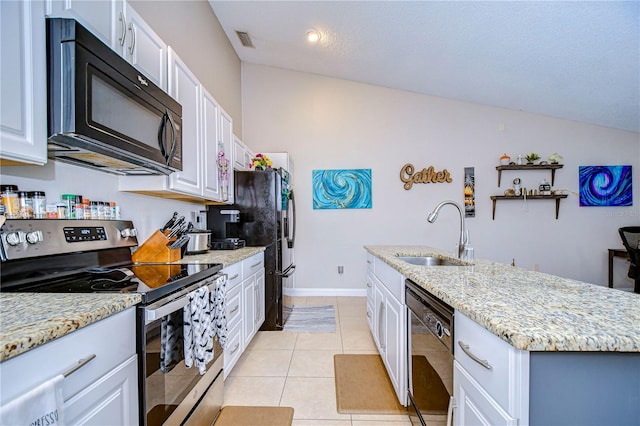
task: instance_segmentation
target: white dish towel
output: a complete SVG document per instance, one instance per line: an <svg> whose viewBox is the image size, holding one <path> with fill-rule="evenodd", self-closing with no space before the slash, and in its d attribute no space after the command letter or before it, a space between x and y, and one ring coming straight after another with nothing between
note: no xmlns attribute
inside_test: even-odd
<svg viewBox="0 0 640 426"><path fill-rule="evenodd" d="M0 407L0 425L6 426L23 425L40 425L60 426L64 425L63 416L63 412L64 404L62 392L62 384L64 376L60 374L29 391L6 404Z"/></svg>

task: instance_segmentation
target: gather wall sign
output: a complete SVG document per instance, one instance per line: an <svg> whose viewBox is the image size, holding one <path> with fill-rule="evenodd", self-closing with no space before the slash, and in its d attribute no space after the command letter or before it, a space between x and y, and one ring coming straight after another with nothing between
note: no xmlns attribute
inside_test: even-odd
<svg viewBox="0 0 640 426"><path fill-rule="evenodd" d="M451 183L452 179L448 170L444 169L440 171L436 171L432 165L427 168L424 168L420 171L416 172L413 164L407 163L402 168L400 172L400 178L404 184L404 190L410 190L413 186L413 184L423 183L421 184L435 183Z"/></svg>

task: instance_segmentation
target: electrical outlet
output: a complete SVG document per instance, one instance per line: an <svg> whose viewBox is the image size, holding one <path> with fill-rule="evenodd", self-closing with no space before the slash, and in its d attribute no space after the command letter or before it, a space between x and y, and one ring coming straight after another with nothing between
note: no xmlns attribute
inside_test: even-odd
<svg viewBox="0 0 640 426"><path fill-rule="evenodd" d="M343 274L344 271L344 267L340 265L338 267L338 272L339 274Z"/></svg>

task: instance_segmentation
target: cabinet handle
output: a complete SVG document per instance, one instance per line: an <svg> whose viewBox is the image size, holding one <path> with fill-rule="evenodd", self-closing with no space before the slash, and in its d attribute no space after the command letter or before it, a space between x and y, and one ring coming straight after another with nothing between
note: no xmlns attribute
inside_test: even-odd
<svg viewBox="0 0 640 426"><path fill-rule="evenodd" d="M254 268L260 265L261 263L262 262L258 262L250 266L250 268Z"/></svg>
<svg viewBox="0 0 640 426"><path fill-rule="evenodd" d="M236 343L236 344L232 350L231 349L230 354L232 354L236 352L237 351L239 347L239 343Z"/></svg>
<svg viewBox="0 0 640 426"><path fill-rule="evenodd" d="M366 314L368 318L371 318L371 314L367 309L367 313Z"/></svg>
<svg viewBox="0 0 640 426"><path fill-rule="evenodd" d="M229 312L229 316L230 315L238 311L239 307L239 305L237 305Z"/></svg>
<svg viewBox="0 0 640 426"><path fill-rule="evenodd" d="M371 261L369 260L366 261L368 262L366 263L371 264Z"/></svg>
<svg viewBox="0 0 640 426"><path fill-rule="evenodd" d="M97 356L95 354L91 354L85 358L81 359L72 367L62 373L65 378L67 377L81 368L87 364Z"/></svg>
<svg viewBox="0 0 640 426"><path fill-rule="evenodd" d="M239 274L236 274L229 278L229 282L230 281L237 279L239 276Z"/></svg>
<svg viewBox="0 0 640 426"><path fill-rule="evenodd" d="M487 360L483 360L479 358L474 354L470 351L470 349L469 345L464 344L462 341L458 341L459 346L460 346L464 353L468 356L473 360L485 368L491 371L492 367Z"/></svg>
<svg viewBox="0 0 640 426"><path fill-rule="evenodd" d="M135 32L133 27L133 23L129 23L129 30L131 34L132 40L131 39L131 44L129 47L130 54L133 55L135 49L136 39Z"/></svg>
<svg viewBox="0 0 640 426"><path fill-rule="evenodd" d="M371 288L372 287L370 282L366 282L368 283L366 284L368 288Z"/></svg>
<svg viewBox="0 0 640 426"><path fill-rule="evenodd" d="M119 39L120 43L120 46L124 46L125 41L126 37L126 33L127 29L126 20L123 12L120 12L120 16L119 20L121 21L122 25L122 31L121 35Z"/></svg>

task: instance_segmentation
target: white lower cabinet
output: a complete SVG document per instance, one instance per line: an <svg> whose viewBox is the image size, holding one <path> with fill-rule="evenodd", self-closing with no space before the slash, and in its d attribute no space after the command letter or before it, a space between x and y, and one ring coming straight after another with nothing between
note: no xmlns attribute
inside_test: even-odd
<svg viewBox="0 0 640 426"><path fill-rule="evenodd" d="M101 425L135 425L138 421L138 390L137 357L135 347L135 333L136 327L135 308L130 308L10 359L0 363L0 404L7 403L36 386L77 364L79 360L95 355L93 359L65 378L63 382L64 416L66 424Z"/></svg>
<svg viewBox="0 0 640 426"><path fill-rule="evenodd" d="M456 403L454 414L454 424L462 426L478 425L489 426L514 426L518 425L518 420L511 417L471 376L459 363L454 361L454 392Z"/></svg>
<svg viewBox="0 0 640 426"><path fill-rule="evenodd" d="M249 344L264 321L264 286L265 282L264 261L264 254L262 252L226 267L221 271L228 276L225 304L227 323L227 343L224 352L224 378L228 376L239 358Z"/></svg>
<svg viewBox="0 0 640 426"><path fill-rule="evenodd" d="M367 313L371 309L373 318L369 323L373 337L399 401L403 405L407 405L407 390L408 386L407 379L407 319L406 308L404 304L404 277L388 265L378 259L372 259L368 257L367 291L368 301Z"/></svg>
<svg viewBox="0 0 640 426"><path fill-rule="evenodd" d="M454 335L455 339L454 356L454 395L455 401L454 424L462 426L467 425L528 425L529 373L529 352L516 349L458 311L456 311L454 319Z"/></svg>

